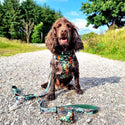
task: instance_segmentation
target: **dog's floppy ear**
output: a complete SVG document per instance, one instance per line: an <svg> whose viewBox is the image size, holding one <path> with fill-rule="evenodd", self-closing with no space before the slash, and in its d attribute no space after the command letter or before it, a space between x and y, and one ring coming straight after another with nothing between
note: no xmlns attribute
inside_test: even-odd
<svg viewBox="0 0 125 125"><path fill-rule="evenodd" d="M82 49L84 49L83 43L81 39L79 34L78 33L76 28L73 28L73 32L72 35L73 33L72 39L73 45L74 43L74 48L76 51Z"/></svg>
<svg viewBox="0 0 125 125"><path fill-rule="evenodd" d="M54 27L53 26L47 35L45 41L45 43L48 49L53 53L55 53L57 45L57 41L56 32L56 28Z"/></svg>

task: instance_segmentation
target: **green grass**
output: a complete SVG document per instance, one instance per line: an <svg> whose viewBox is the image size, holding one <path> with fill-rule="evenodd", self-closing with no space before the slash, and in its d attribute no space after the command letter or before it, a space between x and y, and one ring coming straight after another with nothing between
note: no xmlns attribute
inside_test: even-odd
<svg viewBox="0 0 125 125"><path fill-rule="evenodd" d="M83 34L82 39L84 43L85 49L84 51L90 53L100 55L104 57L112 59L117 60L125 61L125 28L121 28L123 29L115 30L110 30L108 31L104 34L99 35L90 33L86 38L86 35L84 35Z"/></svg>
<svg viewBox="0 0 125 125"><path fill-rule="evenodd" d="M19 40L10 40L6 38L0 37L0 56L9 56L14 55L19 53L23 53L37 51L45 49L45 47L36 47L35 45L27 44Z"/></svg>

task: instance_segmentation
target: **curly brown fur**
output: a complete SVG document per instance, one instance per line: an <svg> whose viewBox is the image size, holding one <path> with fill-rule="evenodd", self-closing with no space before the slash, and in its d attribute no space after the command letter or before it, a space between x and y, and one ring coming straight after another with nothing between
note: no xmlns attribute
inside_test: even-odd
<svg viewBox="0 0 125 125"><path fill-rule="evenodd" d="M69 21L65 18L59 18L53 25L51 29L46 37L46 44L47 48L51 51L53 55L61 55L59 54L63 51L69 51L73 50L75 55L75 50L76 51L83 49L83 42L82 42L80 37L75 26ZM60 66L59 62L54 59L54 57L52 58L51 63L52 70L51 73L51 83L48 94L47 93L47 98L48 100L52 100L55 99L55 86L59 87L60 88L65 87L70 90L73 89L75 89L76 93L80 94L84 93L83 92L80 87L79 82L79 64L77 59L76 56L73 57L73 62L70 68L70 72L71 72L69 77L64 79L60 79L57 74L59 74L60 70ZM75 86L71 85L70 82L74 76L75 80ZM42 86L44 89L47 85L47 82L46 84L43 84Z"/></svg>

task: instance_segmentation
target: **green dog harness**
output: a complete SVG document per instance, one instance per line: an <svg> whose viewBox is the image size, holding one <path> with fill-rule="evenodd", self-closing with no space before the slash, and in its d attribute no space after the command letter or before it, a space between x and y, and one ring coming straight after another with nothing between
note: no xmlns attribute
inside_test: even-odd
<svg viewBox="0 0 125 125"><path fill-rule="evenodd" d="M64 51L59 55L54 55L54 59L61 65L62 69L62 73L60 74L58 74L58 76L60 79L64 79L70 76L70 68L73 62L73 59L75 55L74 56L74 51L72 50L70 51Z"/></svg>

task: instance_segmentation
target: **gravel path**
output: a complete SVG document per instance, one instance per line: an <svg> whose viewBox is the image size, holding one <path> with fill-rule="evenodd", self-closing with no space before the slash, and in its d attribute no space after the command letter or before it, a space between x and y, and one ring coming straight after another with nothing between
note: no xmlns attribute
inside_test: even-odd
<svg viewBox="0 0 125 125"><path fill-rule="evenodd" d="M76 125L125 125L125 62L116 61L103 58L99 56L78 52L77 55L79 61L80 67L80 82L81 86L84 91L84 95L77 95L73 90L71 91L64 90L64 89L56 91L56 100L48 102L49 106L65 105L70 104L88 104L98 106L100 110L97 114L93 115L82 114L78 113L75 114L75 118L76 122L73 124ZM32 93L39 95L44 91L41 89L40 85L48 80L48 77L50 69L49 65L51 57L51 53L47 50L42 51L34 52L29 53L19 54L14 56L6 57L1 57L0 60L0 119L0 125L63 125L67 124L58 120L56 114L51 114L40 113L40 109L39 105L36 100L32 100L25 102L17 107L17 109L13 110L13 105L14 107L16 101L12 93L11 94L11 89L12 85L18 86L21 90L23 94L27 94Z"/></svg>

